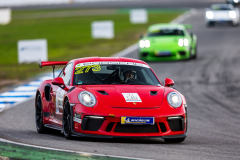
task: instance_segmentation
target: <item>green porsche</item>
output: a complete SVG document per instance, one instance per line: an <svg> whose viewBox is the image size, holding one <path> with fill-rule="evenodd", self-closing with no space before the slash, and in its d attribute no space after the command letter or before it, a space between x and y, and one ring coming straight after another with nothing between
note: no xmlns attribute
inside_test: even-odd
<svg viewBox="0 0 240 160"><path fill-rule="evenodd" d="M187 29L191 29L192 27L191 25L175 24L156 24L150 26L145 36L143 36L139 42L139 55L141 60L146 61L171 61L189 59L196 59L197 55L197 39L196 35L187 31Z"/></svg>

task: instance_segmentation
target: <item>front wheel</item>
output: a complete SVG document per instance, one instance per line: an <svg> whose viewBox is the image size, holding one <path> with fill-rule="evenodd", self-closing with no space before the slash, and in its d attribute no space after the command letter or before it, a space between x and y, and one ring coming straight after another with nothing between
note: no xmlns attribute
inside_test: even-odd
<svg viewBox="0 0 240 160"><path fill-rule="evenodd" d="M186 139L184 138L175 138L171 139L165 139L163 140L167 143L180 143L184 141Z"/></svg>
<svg viewBox="0 0 240 160"><path fill-rule="evenodd" d="M206 25L206 27L212 27L216 24L213 22L207 22Z"/></svg>
<svg viewBox="0 0 240 160"><path fill-rule="evenodd" d="M70 105L68 100L66 100L64 104L63 119L62 124L63 122L63 133L66 139L71 139L71 114Z"/></svg>

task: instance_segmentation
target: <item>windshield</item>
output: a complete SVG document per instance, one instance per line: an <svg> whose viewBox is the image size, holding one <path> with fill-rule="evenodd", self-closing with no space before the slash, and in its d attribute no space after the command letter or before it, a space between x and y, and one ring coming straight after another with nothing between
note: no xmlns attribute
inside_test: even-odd
<svg viewBox="0 0 240 160"><path fill-rule="evenodd" d="M211 8L213 10L231 10L233 9L229 6L231 5L226 4L222 4L220 5L212 5Z"/></svg>
<svg viewBox="0 0 240 160"><path fill-rule="evenodd" d="M149 67L146 65L138 63L116 62L94 62L94 64L89 63L85 63L77 64L75 67L73 84L75 85L100 84L120 84L118 85L124 84L145 85L160 85L160 83ZM114 64L101 64L103 63L116 63ZM100 64L95 64L98 63Z"/></svg>
<svg viewBox="0 0 240 160"><path fill-rule="evenodd" d="M184 34L183 30L179 29L157 29L159 30L149 31L148 33L148 37L161 36L184 36Z"/></svg>

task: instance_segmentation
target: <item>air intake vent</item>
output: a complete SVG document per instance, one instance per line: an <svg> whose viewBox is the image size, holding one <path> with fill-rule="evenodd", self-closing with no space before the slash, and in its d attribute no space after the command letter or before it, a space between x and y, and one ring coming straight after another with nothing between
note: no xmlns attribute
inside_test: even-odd
<svg viewBox="0 0 240 160"><path fill-rule="evenodd" d="M158 124L152 125L122 125L121 123L117 123L116 128L115 127L114 132L129 133L158 133L159 131L157 125Z"/></svg>
<svg viewBox="0 0 240 160"><path fill-rule="evenodd" d="M150 91L150 95L157 95L157 91Z"/></svg>
<svg viewBox="0 0 240 160"><path fill-rule="evenodd" d="M96 91L103 95L110 95L105 91Z"/></svg>

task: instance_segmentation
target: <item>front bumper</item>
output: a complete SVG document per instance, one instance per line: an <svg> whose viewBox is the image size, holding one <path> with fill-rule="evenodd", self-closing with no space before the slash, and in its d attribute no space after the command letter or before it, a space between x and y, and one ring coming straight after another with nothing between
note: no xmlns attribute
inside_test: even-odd
<svg viewBox="0 0 240 160"><path fill-rule="evenodd" d="M139 49L139 56L141 60L146 61L171 61L180 60L189 59L190 57L190 47L178 47L175 49L168 49L167 52L169 52L169 53L164 55L164 54L161 55L161 53L167 53L166 52L166 50L162 50L144 49Z"/></svg>
<svg viewBox="0 0 240 160"><path fill-rule="evenodd" d="M230 19L232 18L222 19L206 19L208 18L205 19L206 23L211 25L212 23L212 25L215 24L221 24L236 25L238 22L238 18Z"/></svg>
<svg viewBox="0 0 240 160"><path fill-rule="evenodd" d="M155 125L122 125L120 116L113 117L115 116L104 115L94 114L96 115L91 114L91 119L89 116L90 113L81 113L81 121L78 122L73 120L74 118L72 116L72 136L83 136L101 138L105 138L138 137L159 137L164 139L167 138L185 138L186 136L187 125L186 122L186 111L182 114L176 114L180 118L174 119L170 119L166 116L161 116L159 115L151 116L155 118ZM72 111L73 115L75 114L76 110L73 106ZM175 116L172 113L170 117ZM94 116L98 116L99 118L94 118ZM102 119L99 117L103 117Z"/></svg>

